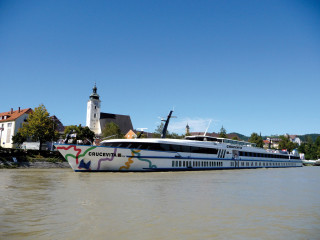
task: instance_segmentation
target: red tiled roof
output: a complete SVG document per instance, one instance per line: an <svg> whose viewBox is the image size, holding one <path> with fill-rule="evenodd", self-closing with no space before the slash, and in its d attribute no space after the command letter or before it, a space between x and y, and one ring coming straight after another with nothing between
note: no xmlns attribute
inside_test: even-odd
<svg viewBox="0 0 320 240"><path fill-rule="evenodd" d="M26 113L29 114L33 111L32 110L31 108L26 108L28 109L20 109L20 112L19 110L0 113L0 122L14 121L15 120L20 117L24 114Z"/></svg>

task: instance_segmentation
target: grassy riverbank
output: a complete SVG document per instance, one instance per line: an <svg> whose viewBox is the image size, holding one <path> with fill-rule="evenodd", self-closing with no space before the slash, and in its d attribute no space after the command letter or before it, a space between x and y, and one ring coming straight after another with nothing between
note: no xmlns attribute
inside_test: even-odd
<svg viewBox="0 0 320 240"><path fill-rule="evenodd" d="M0 168L65 168L69 166L65 159L61 155L61 154L55 151L44 151L32 150L10 149L5 149L1 148L0 151Z"/></svg>

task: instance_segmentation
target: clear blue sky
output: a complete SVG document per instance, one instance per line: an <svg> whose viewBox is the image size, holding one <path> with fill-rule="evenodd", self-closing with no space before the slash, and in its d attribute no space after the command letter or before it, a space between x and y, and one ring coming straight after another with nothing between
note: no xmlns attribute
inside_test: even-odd
<svg viewBox="0 0 320 240"><path fill-rule="evenodd" d="M0 0L0 71L1 93L0 112L8 111L12 108L34 108L44 103L50 114L57 116L64 125L79 124L86 125L86 104L95 81L102 101L102 112L130 115L135 128L146 128L152 132L160 122L159 117L166 116L174 106L176 119L172 119L169 130L182 134L188 121L192 131L204 131L211 118L212 122L208 131L218 132L223 124L228 132L237 132L247 135L257 131L263 135L320 133L319 91L320 87L320 2L304 0L270 0L262 1L214 0L206 1L172 0L96 1L64 0L28 1Z"/></svg>

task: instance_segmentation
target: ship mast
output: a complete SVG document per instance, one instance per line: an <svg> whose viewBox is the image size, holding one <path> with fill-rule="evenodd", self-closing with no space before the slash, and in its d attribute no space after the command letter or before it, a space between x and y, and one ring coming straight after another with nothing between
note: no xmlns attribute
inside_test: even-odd
<svg viewBox="0 0 320 240"><path fill-rule="evenodd" d="M161 136L161 138L165 138L166 136L168 126L171 116L173 112L173 110L171 110L169 114L170 115L168 115L166 120L161 120L164 121L165 121L165 123Z"/></svg>

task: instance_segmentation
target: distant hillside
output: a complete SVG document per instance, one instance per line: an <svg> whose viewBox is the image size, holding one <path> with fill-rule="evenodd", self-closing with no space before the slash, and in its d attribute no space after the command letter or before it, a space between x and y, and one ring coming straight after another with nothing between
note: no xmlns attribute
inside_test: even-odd
<svg viewBox="0 0 320 240"><path fill-rule="evenodd" d="M307 136L310 136L312 138L313 142L317 139L318 136L319 138L320 134L314 134L316 133L312 134L308 134L302 135L297 135L302 141L306 141Z"/></svg>
<svg viewBox="0 0 320 240"><path fill-rule="evenodd" d="M236 134L240 139L241 140L248 141L249 139L250 138L246 136L235 132L233 132L229 134Z"/></svg>

